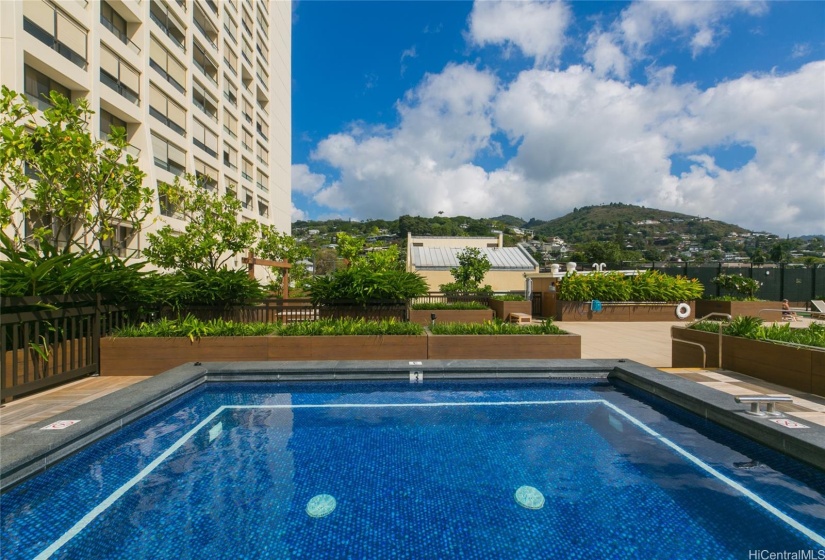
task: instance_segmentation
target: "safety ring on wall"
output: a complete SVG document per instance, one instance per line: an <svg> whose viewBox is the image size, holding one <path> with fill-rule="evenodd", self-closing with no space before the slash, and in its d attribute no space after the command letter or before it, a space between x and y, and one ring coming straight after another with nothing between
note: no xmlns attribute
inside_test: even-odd
<svg viewBox="0 0 825 560"><path fill-rule="evenodd" d="M678 319L685 319L689 316L691 311L690 306L686 303L681 303L676 306L675 312Z"/></svg>

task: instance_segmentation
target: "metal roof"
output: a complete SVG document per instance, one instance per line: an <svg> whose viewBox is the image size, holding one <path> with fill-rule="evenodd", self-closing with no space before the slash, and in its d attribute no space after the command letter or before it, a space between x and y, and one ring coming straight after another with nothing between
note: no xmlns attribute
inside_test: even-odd
<svg viewBox="0 0 825 560"><path fill-rule="evenodd" d="M439 247L412 247L411 256L412 264L416 269L429 270L446 270L458 266L457 255L465 250L465 248ZM480 248L479 251L486 256L492 265L492 270L534 271L539 264L528 253L519 247L504 247L500 248Z"/></svg>

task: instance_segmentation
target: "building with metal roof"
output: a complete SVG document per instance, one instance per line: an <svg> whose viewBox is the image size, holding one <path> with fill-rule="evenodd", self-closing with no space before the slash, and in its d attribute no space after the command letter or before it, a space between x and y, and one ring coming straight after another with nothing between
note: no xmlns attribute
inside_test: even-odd
<svg viewBox="0 0 825 560"><path fill-rule="evenodd" d="M539 272L539 265L524 247L503 247L503 236L493 237L415 237L408 234L407 255L407 270L418 273L426 279L431 291L439 291L439 286L453 281L450 269L458 266L458 255L469 247L477 248L490 262L492 266L485 277L483 283L491 285L495 292L523 292L525 288L525 274Z"/></svg>

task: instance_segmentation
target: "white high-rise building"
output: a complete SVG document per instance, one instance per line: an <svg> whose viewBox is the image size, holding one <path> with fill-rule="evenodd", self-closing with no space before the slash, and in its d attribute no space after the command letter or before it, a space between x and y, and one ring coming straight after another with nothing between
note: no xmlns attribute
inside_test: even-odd
<svg viewBox="0 0 825 560"><path fill-rule="evenodd" d="M132 154L139 154L139 165L146 173L149 186L170 182L185 172L196 174L207 188L233 192L243 204L242 218L276 226L281 232L291 232L291 2L287 0L5 0L0 3L0 81L12 90L26 93L31 102L42 109L48 102L43 94L55 89L75 100L86 97L95 113L90 127L95 136L104 139L112 126L125 127ZM158 199L141 236L119 233L133 250L145 244L144 233L166 222L177 228L184 224Z"/></svg>

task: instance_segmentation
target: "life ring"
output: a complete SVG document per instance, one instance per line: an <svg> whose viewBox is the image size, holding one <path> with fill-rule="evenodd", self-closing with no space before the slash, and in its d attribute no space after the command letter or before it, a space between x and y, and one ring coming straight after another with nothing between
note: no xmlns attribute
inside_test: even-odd
<svg viewBox="0 0 825 560"><path fill-rule="evenodd" d="M686 303L681 303L676 306L675 313L678 319L685 319L689 317L691 310L690 306Z"/></svg>

